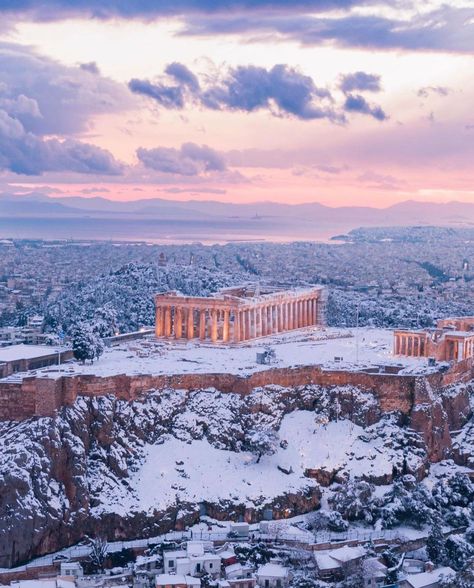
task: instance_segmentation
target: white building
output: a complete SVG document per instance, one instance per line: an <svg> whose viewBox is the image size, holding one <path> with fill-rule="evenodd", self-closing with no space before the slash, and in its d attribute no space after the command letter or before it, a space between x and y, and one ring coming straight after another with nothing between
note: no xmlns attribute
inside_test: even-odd
<svg viewBox="0 0 474 588"><path fill-rule="evenodd" d="M256 574L257 582L260 588L284 588L288 585L289 577L289 572L287 568L280 564L275 562L270 562L259 567Z"/></svg>
<svg viewBox="0 0 474 588"><path fill-rule="evenodd" d="M201 583L200 579L192 577L187 575L169 574L160 574L156 576L155 581L156 588L200 588Z"/></svg>
<svg viewBox="0 0 474 588"><path fill-rule="evenodd" d="M60 576L70 576L76 578L83 577L84 573L81 564L78 562L62 562L60 565Z"/></svg>
<svg viewBox="0 0 474 588"><path fill-rule="evenodd" d="M378 588L384 586L387 575L388 569L377 557L370 557L362 561L362 565L364 584L364 588Z"/></svg>
<svg viewBox="0 0 474 588"><path fill-rule="evenodd" d="M434 570L416 574L407 575L405 579L400 582L400 588L439 588L439 583L442 578L445 578L456 575L453 569L449 567L442 567Z"/></svg>
<svg viewBox="0 0 474 588"><path fill-rule="evenodd" d="M172 573L184 575L196 575L204 573L208 573L214 579L220 577L221 557L215 553L211 552L205 551L204 542L194 541L188 541L186 550L166 551L163 554L163 564L164 572L170 574Z"/></svg>

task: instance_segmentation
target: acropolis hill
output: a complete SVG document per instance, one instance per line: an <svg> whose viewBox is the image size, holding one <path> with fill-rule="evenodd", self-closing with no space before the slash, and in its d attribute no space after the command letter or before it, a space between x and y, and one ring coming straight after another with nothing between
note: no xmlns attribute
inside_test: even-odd
<svg viewBox="0 0 474 588"><path fill-rule="evenodd" d="M351 329L324 326L324 289L306 288L288 292L228 292L208 298L185 297L176 293L157 296L158 331L116 337L94 365L70 361L24 372L18 371L0 380L0 423L4 428L3 456L0 462L6 477L0 487L7 503L15 505L10 517L23 526L6 525L0 539L0 565L8 565L73 544L99 530L109 541L157 535L198 523L203 509L212 519L259 521L268 511L275 520L316 510L320 506L324 491L352 476L383 487L408 474L419 481L430 475L431 463L442 469L449 462L467 471L472 466L474 451L470 429L473 357L450 362L434 361L422 356L394 355L394 331L367 327ZM276 454L253 466L242 439L245 430L264 417L288 445L279 445ZM51 493L58 496L57 505L67 504L59 515L49 507ZM37 483L38 472L35 464L41 464L42 485ZM33 515L39 511L44 519L37 526ZM232 479L232 495L229 499L228 479ZM34 537L33 545L23 537Z"/></svg>
<svg viewBox="0 0 474 588"><path fill-rule="evenodd" d="M425 353L406 353L399 343L401 337L419 338L421 333L368 329L333 329L324 327L326 292L323 287L301 288L288 291L271 289L258 291L247 286L222 290L212 297L185 297L176 292L156 295L156 335L110 347L96 365L82 365L75 362L14 374L0 381L0 418L18 420L34 417L52 416L63 406L72 405L79 396L90 397L111 395L130 402L139 399L150 390L185 389L189 391L212 388L224 393L248 394L256 388L271 385L295 387L314 384L326 387L353 386L374 393L383 412L397 411L408 416L421 404L435 405L442 388L471 380L473 376L472 352L451 363L429 361ZM268 364L256 363L256 354L265 352L270 344L275 352L275 360ZM464 398L460 411L470 412ZM436 454L435 444L438 440L430 442Z"/></svg>
<svg viewBox="0 0 474 588"><path fill-rule="evenodd" d="M441 394L446 387L467 382L473 378L473 358L450 364L441 362L430 365L426 357L393 356L393 332L379 329L337 329L318 326L308 326L299 329L266 336L254 341L216 345L213 341L188 340L171 337L148 337L109 348L95 365L82 365L75 362L11 376L0 381L0 418L18 420L41 416L52 416L63 406L72 405L78 397L99 397L109 395L128 401L138 400L150 390L184 389L190 391L212 388L223 393L234 393L244 396L259 387L273 385L287 387L318 385L329 389L340 386L351 386L374 393L383 412L397 411L412 418L416 415L418 428L426 431L433 456L440 456L450 443L446 412L466 414L470 412L467 395L463 394L443 403L455 403L456 408L441 407ZM264 366L256 362L256 354L265 350L270 343L276 354L275 362ZM438 434L433 433L433 418L437 423ZM217 332L224 332L220 323ZM440 419L446 424L439 428ZM179 298L181 305L187 299Z"/></svg>

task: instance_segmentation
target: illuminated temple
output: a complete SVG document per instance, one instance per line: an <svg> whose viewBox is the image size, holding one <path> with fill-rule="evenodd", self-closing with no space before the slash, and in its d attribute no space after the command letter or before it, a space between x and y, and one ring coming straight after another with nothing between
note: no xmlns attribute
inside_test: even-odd
<svg viewBox="0 0 474 588"><path fill-rule="evenodd" d="M439 320L436 328L419 330L394 330L394 354L415 357L432 357L441 361L460 361L474 357L474 317L460 317Z"/></svg>
<svg viewBox="0 0 474 588"><path fill-rule="evenodd" d="M174 291L156 295L155 300L156 317L155 330L157 337L181 339L197 339L214 343L237 343L265 336L307 327L325 324L326 289L320 286L286 290L275 288L260 288L253 286L241 286L224 289L209 297L188 297Z"/></svg>

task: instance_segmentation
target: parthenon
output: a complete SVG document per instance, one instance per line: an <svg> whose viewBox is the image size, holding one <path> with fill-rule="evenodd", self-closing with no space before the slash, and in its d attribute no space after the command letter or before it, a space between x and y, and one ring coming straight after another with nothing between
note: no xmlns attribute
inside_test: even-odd
<svg viewBox="0 0 474 588"><path fill-rule="evenodd" d="M155 300L156 319L155 332L157 337L181 339L197 339L214 343L235 343L300 328L324 324L326 293L325 288L320 286L287 290L274 288L260 289L253 286L240 286L221 290L211 297L188 297L174 291L156 295Z"/></svg>

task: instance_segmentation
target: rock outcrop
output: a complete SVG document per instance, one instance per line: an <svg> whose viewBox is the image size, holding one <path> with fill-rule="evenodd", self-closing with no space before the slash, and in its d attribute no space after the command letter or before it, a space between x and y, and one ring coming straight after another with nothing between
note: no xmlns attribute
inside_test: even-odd
<svg viewBox="0 0 474 588"><path fill-rule="evenodd" d="M260 520L266 511L271 510L274 518L287 517L319 508L321 488L353 477L377 484L388 484L400 476L411 474L419 481L427 474L430 463L452 456L459 463L471 465L472 459L463 448L458 436L453 444L450 430L462 428L473 438L469 402L472 385L452 386L444 390L434 389L422 378L415 384L410 411L388 413L382 409L377 393L351 385L324 386L311 384L288 387L269 385L258 387L245 396L211 389L190 391L174 389L151 391L134 401L119 399L114 395L79 397L71 405L61 408L55 416L0 422L0 566L10 566L75 543L87 536L102 535L110 540L150 536L195 524L203 512L216 519L243 518L252 522ZM284 419L300 410L311 417L310 435L333 423L346 422L351 439L346 454L331 465L324 455L305 455L305 464L290 464L304 469L293 472L287 463L275 463L275 475L293 482L287 489L273 488L270 481L268 495L251 501L244 495L218 496L213 500L189 500L183 494L174 501L155 508L142 507L136 488L136 476L147 459L147 449L165 443L171 438L187 445L204 439L215 450L236 454L246 450L246 431L256 427L267 427L278 431ZM283 439L279 450L285 455L283 448L294 439ZM184 471L181 483L185 488L187 475ZM249 484L243 469L242 484Z"/></svg>

